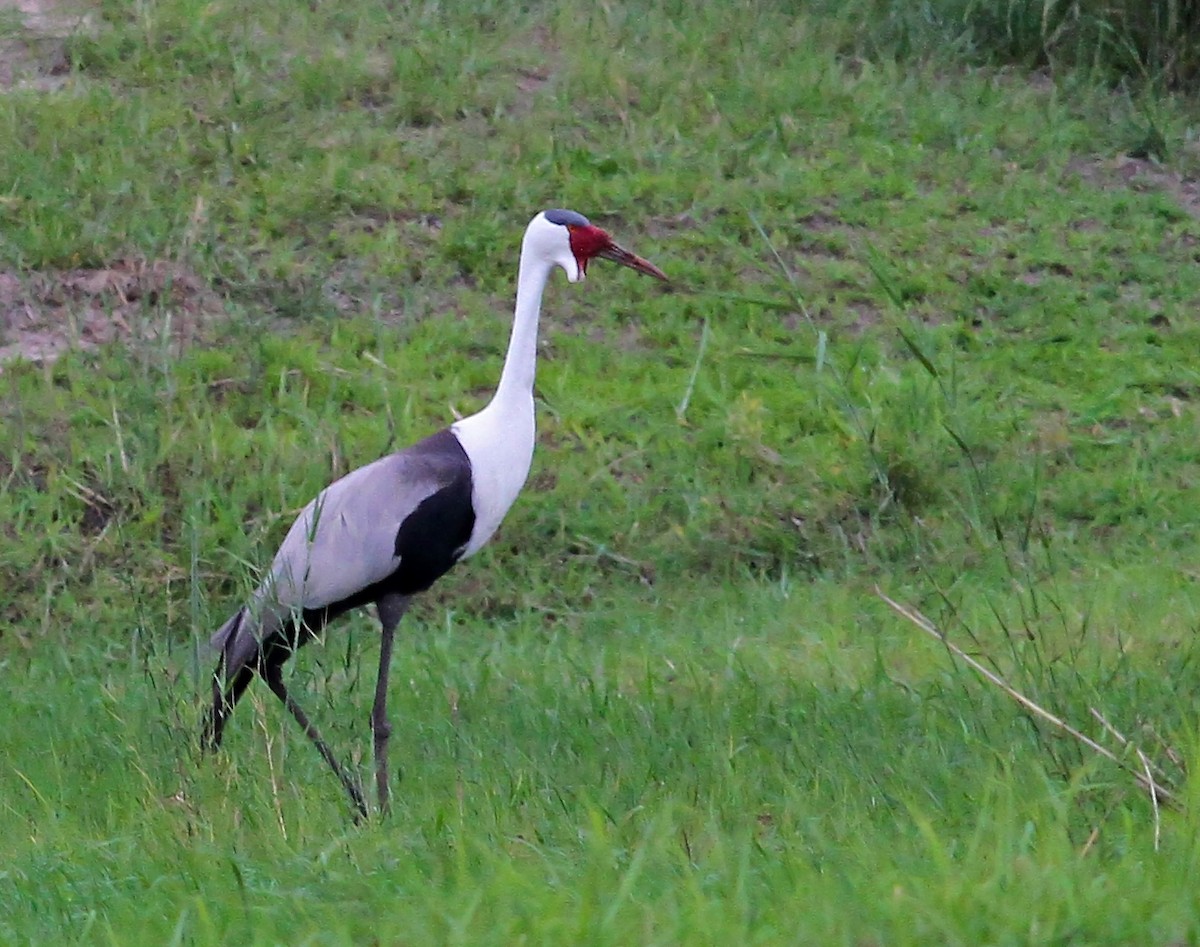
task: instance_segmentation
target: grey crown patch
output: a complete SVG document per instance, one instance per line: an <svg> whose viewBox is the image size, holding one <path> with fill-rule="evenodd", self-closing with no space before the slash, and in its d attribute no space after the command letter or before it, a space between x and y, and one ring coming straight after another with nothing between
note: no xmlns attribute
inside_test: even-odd
<svg viewBox="0 0 1200 947"><path fill-rule="evenodd" d="M555 224L565 226L590 226L590 223L586 217L574 211L563 209L552 209L544 211L544 215L548 221Z"/></svg>

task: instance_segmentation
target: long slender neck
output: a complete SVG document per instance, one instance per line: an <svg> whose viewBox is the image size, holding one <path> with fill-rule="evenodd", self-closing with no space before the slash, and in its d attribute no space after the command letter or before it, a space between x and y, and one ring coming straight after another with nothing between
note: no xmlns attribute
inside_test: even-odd
<svg viewBox="0 0 1200 947"><path fill-rule="evenodd" d="M538 327L542 293L553 268L552 263L534 258L529 254L522 252L519 268L514 320L507 352L500 379L492 404L505 404L514 399L531 400L535 377Z"/></svg>

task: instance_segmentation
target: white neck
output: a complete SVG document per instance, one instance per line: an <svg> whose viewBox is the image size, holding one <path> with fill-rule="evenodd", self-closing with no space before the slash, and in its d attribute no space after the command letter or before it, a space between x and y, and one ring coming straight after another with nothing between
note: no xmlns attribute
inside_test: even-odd
<svg viewBox="0 0 1200 947"><path fill-rule="evenodd" d="M493 402L502 404L514 399L531 399L535 378L538 328L542 295L554 265L523 252L520 260L514 318L507 354Z"/></svg>
<svg viewBox="0 0 1200 947"><path fill-rule="evenodd" d="M528 475L535 442L533 387L535 378L538 326L542 293L555 264L523 251L520 262L514 319L508 350L497 389L491 401L481 411L454 424L452 429L470 460L472 471L472 500L476 521L464 555L473 554L491 537L516 498Z"/></svg>

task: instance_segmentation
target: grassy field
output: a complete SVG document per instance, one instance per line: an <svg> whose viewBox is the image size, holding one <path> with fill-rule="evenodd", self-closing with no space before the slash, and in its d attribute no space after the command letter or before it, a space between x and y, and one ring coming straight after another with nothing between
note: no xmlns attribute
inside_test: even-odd
<svg viewBox="0 0 1200 947"><path fill-rule="evenodd" d="M432 4L356 0L295 6L185 0L105 2L51 37L0 11L12 79L0 105L0 352L62 352L0 368L0 942L153 944L1200 944L1197 629L1200 625L1200 324L1200 153L1195 100L1094 84L1082 74L1021 73L855 51L857 18L766 4ZM582 211L675 278L667 288L598 262L582 287L554 281L544 302L538 449L529 485L492 545L445 579L404 620L392 670L394 816L355 826L340 786L267 690L256 683L218 758L201 758L196 742L213 657L203 644L251 587L298 508L333 477L478 408L499 376L524 222L551 205ZM377 625L363 612L297 657L290 681L339 753L367 777ZM882 602L876 589L930 617L950 641L1115 756L1108 759L1016 702Z"/></svg>

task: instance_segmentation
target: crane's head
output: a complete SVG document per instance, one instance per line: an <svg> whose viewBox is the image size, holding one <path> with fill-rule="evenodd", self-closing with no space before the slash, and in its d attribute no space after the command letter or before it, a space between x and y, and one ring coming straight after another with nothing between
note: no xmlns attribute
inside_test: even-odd
<svg viewBox="0 0 1200 947"><path fill-rule="evenodd" d="M529 223L522 252L532 252L564 270L570 283L585 279L588 263L594 258L608 259L664 281L669 278L651 263L619 246L606 231L593 225L582 215L570 210L552 209L540 213Z"/></svg>

